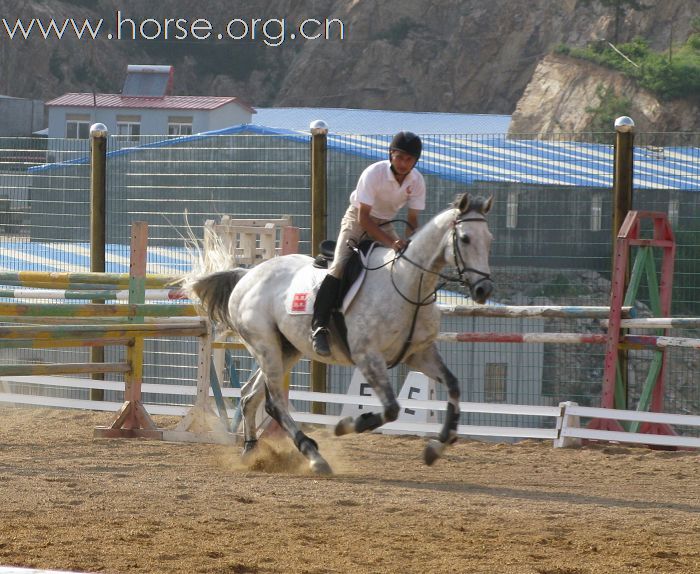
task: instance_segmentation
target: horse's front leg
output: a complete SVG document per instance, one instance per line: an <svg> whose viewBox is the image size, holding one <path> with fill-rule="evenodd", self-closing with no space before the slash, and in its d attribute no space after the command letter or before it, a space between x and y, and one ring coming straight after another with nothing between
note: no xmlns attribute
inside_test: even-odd
<svg viewBox="0 0 700 574"><path fill-rule="evenodd" d="M429 439L424 452L424 460L426 464L431 465L439 458L449 445L453 444L457 439L457 431L460 415L460 409L459 405L460 395L459 382L452 372L448 369L437 349L437 345L433 344L426 349L407 358L405 362L411 369L422 372L427 376L445 385L448 390L448 401L446 415L442 429L437 439Z"/></svg>
<svg viewBox="0 0 700 574"><path fill-rule="evenodd" d="M366 353L359 355L354 355L353 359L357 367L371 386L384 407L383 413L365 413L356 418L346 417L339 421L335 429L335 435L340 436L354 432L359 433L376 429L387 422L391 422L397 419L400 409L399 405L388 378L386 363L380 354Z"/></svg>

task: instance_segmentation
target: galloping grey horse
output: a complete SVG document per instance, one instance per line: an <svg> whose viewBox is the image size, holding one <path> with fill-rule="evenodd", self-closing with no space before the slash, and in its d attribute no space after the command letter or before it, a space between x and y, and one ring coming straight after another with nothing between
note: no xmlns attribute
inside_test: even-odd
<svg viewBox="0 0 700 574"><path fill-rule="evenodd" d="M316 442L301 431L286 409L283 383L285 375L302 356L332 364L356 365L383 404L383 413L366 413L356 418L347 417L337 423L335 435L372 430L397 419L400 408L388 378L387 365L400 362L447 386L449 395L444 425L437 439L428 440L424 455L426 464L432 464L457 437L460 392L457 379L446 366L434 343L439 331L440 313L433 296L442 280L457 280L469 287L472 299L481 304L487 300L494 288L490 279L489 254L492 237L485 217L493 200L462 194L449 208L435 216L416 232L404 252L397 256L391 249L377 248L371 254L365 280L345 316L346 336L342 337L336 328L331 330L332 356L321 357L314 354L310 338L310 315L290 314L285 304L294 276L314 263L310 256L290 255L270 259L249 270L239 268L189 278L184 287L198 298L212 320L225 324L237 332L260 367L259 373L242 388L242 409L244 424L244 456L256 447L255 415L261 400L266 399L265 409L290 436L299 450L308 460L312 471L321 474L331 473L331 468L321 455ZM458 275L448 276L441 272L447 266L455 267Z"/></svg>

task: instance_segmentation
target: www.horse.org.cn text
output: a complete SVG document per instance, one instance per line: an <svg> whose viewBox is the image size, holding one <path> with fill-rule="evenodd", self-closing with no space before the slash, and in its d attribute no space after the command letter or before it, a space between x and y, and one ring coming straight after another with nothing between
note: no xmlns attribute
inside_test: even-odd
<svg viewBox="0 0 700 574"><path fill-rule="evenodd" d="M111 26L105 18L96 19L68 18L61 19L47 18L1 18L0 36L15 40L74 38L88 40L100 39L130 41L203 41L210 40L259 42L267 46L276 47L288 41L329 41L346 39L346 26L342 20L335 18L322 18L310 17L297 19L279 18L233 18L217 23L205 18L131 18L117 9Z"/></svg>

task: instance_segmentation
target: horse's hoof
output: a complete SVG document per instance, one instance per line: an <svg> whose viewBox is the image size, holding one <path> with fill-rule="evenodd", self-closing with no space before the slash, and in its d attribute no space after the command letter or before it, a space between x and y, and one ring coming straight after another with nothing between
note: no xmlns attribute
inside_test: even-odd
<svg viewBox="0 0 700 574"><path fill-rule="evenodd" d="M313 473L317 475L322 475L326 476L334 474L329 464L324 460L320 460L318 461L314 461L310 462L310 468Z"/></svg>
<svg viewBox="0 0 700 574"><path fill-rule="evenodd" d="M341 436L355 432L355 426L353 417L349 416L340 420L337 424L335 428L335 436Z"/></svg>
<svg viewBox="0 0 700 574"><path fill-rule="evenodd" d="M425 464L429 466L433 465L436 460L440 457L445 448L445 445L439 441L431 438L428 442L424 450L424 460Z"/></svg>
<svg viewBox="0 0 700 574"><path fill-rule="evenodd" d="M257 448L257 440L251 440L243 442L245 443L241 452L241 459L244 461L251 458L252 455L256 452Z"/></svg>

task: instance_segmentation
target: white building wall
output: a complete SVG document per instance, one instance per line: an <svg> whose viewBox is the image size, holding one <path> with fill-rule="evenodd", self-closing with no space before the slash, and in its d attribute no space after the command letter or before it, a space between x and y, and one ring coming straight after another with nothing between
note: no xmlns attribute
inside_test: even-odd
<svg viewBox="0 0 700 574"><path fill-rule="evenodd" d="M249 110L234 103L230 103L226 105L211 111L208 116L208 127L197 131L208 131L220 129L236 125L252 123L252 114Z"/></svg>
<svg viewBox="0 0 700 574"><path fill-rule="evenodd" d="M252 115L249 110L232 102L213 110L162 109L140 108L97 108L49 106L49 138L66 138L66 119L69 114L82 115L88 116L90 123L102 123L106 125L110 134L115 135L117 131L117 116L140 116L141 135L168 135L168 118L172 116L185 117L193 117L193 134L251 122Z"/></svg>

